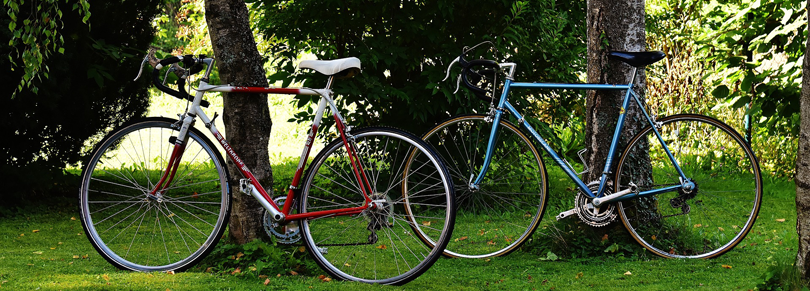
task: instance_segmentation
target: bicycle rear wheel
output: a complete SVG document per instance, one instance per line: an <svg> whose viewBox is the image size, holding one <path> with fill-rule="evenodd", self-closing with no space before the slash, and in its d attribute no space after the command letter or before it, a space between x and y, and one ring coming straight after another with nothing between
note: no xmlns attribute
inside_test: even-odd
<svg viewBox="0 0 810 291"><path fill-rule="evenodd" d="M350 141L357 158L363 169L362 175L369 180L371 190L370 197L378 207L366 209L355 215L339 215L303 220L300 224L305 244L317 263L331 275L339 279L373 283L400 285L414 279L427 270L440 256L452 234L455 212L453 184L440 159L423 141L412 135L399 130L388 128L368 128L352 131ZM342 140L338 139L327 145L312 162L305 178L299 205L299 213L360 207L364 205L365 201L351 164L351 158ZM416 233L415 224L419 224L423 233L435 238L434 245L425 245Z"/></svg>
<svg viewBox="0 0 810 291"><path fill-rule="evenodd" d="M542 158L530 139L516 127L507 121L500 121L497 143L493 145L492 161L484 179L476 190L469 185L479 173L485 156L493 121L487 121L485 115L466 115L453 118L440 124L426 133L423 138L429 144L434 147L444 160L453 179L455 187L458 207L453 240L448 244L445 254L452 257L475 258L482 258L506 255L523 244L536 229L543 215L547 198L547 188L546 171Z"/></svg>
<svg viewBox="0 0 810 291"><path fill-rule="evenodd" d="M96 250L109 262L120 269L139 271L181 271L192 266L211 251L222 235L229 216L230 194L227 182L229 178L224 161L212 143L195 128L189 130L185 150L173 180L159 198L148 194L153 190L165 171L174 146L169 137L177 137L178 131L173 125L176 121L164 118L148 118L124 126L112 132L98 145L83 171L80 197L81 221L89 240Z"/></svg>
<svg viewBox="0 0 810 291"><path fill-rule="evenodd" d="M712 118L698 115L677 115L661 118L659 132L687 178L695 182L697 188L690 192L681 190L617 203L622 221L632 236L647 249L659 256L674 258L712 258L723 254L738 244L751 229L756 219L762 199L762 184L759 167L754 153L738 133L725 124ZM616 174L617 183L616 192L625 189L630 182L637 184L641 192L680 184L680 177L651 128L647 127L633 138L620 158Z"/></svg>

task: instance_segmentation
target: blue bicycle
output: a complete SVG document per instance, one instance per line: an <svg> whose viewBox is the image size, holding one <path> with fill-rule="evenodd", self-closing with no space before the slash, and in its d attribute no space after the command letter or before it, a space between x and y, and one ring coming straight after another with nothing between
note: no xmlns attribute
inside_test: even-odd
<svg viewBox="0 0 810 291"><path fill-rule="evenodd" d="M609 52L609 57L632 66L635 72L627 84L567 84L515 82L516 64L482 59L469 60L465 58L473 48L467 48L447 69L458 63L463 68L457 83L462 83L490 105L489 114L473 114L454 117L429 130L423 137L443 158L455 182L458 212L453 237L444 253L453 257L480 258L505 255L522 245L538 227L547 202L547 175L543 159L534 142L578 187L574 208L557 215L557 220L575 215L589 226L602 227L619 218L635 239L647 249L660 256L674 258L709 258L721 255L742 241L755 222L762 201L762 183L759 166L754 153L741 136L729 126L711 117L692 114L685 114L656 118L648 114L633 87L638 69L663 59L665 55L660 52ZM508 100L512 89L626 90L605 165L600 178L594 181L584 181L578 176L589 170L577 173L538 133ZM633 137L618 157L618 143L629 107L637 105L648 125ZM494 93L500 85L502 89L499 99Z"/></svg>

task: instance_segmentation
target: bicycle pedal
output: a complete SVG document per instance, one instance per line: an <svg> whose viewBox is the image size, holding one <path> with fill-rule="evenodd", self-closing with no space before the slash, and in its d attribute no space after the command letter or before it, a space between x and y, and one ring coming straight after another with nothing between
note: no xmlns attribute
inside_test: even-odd
<svg viewBox="0 0 810 291"><path fill-rule="evenodd" d="M555 217L557 221L574 215L577 214L577 209L576 208L566 211L560 213Z"/></svg>

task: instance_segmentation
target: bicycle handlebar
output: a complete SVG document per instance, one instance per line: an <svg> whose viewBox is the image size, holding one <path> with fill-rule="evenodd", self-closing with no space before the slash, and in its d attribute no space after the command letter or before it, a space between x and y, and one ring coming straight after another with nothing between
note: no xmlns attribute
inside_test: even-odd
<svg viewBox="0 0 810 291"><path fill-rule="evenodd" d="M187 77L200 72L203 68L203 60L206 58L203 54L196 58L192 55L186 55L184 56L174 56L158 61L152 73L153 77L153 83L159 90L177 98L192 101L194 100L195 96L188 94L185 88ZM168 72L181 71L180 74L175 73L179 77L177 82L179 90L175 90L163 84L159 78L159 71L166 66L171 66ZM205 100L200 100L200 106L207 107L211 104ZM184 63L185 69L176 65L174 65L180 62ZM148 59L149 55L146 56L145 61Z"/></svg>
<svg viewBox="0 0 810 291"><path fill-rule="evenodd" d="M465 55L479 45L477 45L469 49L465 48L459 56L451 62L447 69L447 73L445 79L443 81L449 78L450 74L450 70L455 63L457 63L462 66L462 72L457 83L456 93L458 90L458 84L462 81L467 88L471 89L476 96L486 102L494 102L493 97L486 97L487 90L478 86L473 84L484 78L486 74L495 74L500 70L501 66L496 61L483 59L468 61L465 59ZM472 83L470 80L470 76L474 79ZM480 69L476 68L484 67Z"/></svg>

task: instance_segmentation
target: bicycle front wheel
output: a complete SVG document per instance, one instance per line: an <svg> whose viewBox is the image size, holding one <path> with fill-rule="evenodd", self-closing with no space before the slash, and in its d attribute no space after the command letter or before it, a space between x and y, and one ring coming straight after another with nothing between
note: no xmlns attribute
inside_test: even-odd
<svg viewBox="0 0 810 291"><path fill-rule="evenodd" d="M139 271L181 271L190 267L209 253L222 235L229 217L230 193L228 187L228 175L223 159L211 142L196 129L189 130L185 149L171 184L157 196L149 194L162 177L174 148L173 137L177 136L178 130L172 125L177 121L163 118L149 118L123 126L108 135L96 148L83 172L80 194L81 221L89 239L96 250L109 262L120 269Z"/></svg>
<svg viewBox="0 0 810 291"><path fill-rule="evenodd" d="M306 176L299 206L299 213L362 207L365 203L363 188L370 189L367 194L375 206L351 215L337 215L303 220L300 224L305 244L317 263L331 275L339 279L382 284L403 284L414 279L427 270L440 256L452 234L455 212L455 201L452 182L439 157L419 138L399 130L387 128L369 128L351 132L349 148L355 153L350 155L345 144L339 139L328 144L312 162ZM427 235L435 239L435 245L425 245L418 235ZM351 163L355 156L362 170L356 172ZM369 185L358 181L367 180ZM417 223L421 228L414 228Z"/></svg>
<svg viewBox="0 0 810 291"><path fill-rule="evenodd" d="M469 185L480 172L486 152L493 123L483 115L466 115L453 118L440 124L426 133L423 138L442 156L453 178L456 191L458 211L453 238L444 253L450 257L482 258L506 255L524 243L536 229L542 217L547 199L547 189L546 170L539 153L529 138L516 127L507 121L500 121L497 142L493 144L492 161L484 178L477 189Z"/></svg>
<svg viewBox="0 0 810 291"><path fill-rule="evenodd" d="M673 258L712 258L727 252L743 240L754 224L761 204L762 194L762 184L758 162L752 150L737 132L718 120L701 115L676 115L660 119L657 127L664 141L685 175L698 186L692 191L679 190L617 203L622 221L632 236L647 249L659 256ZM617 185L615 192L625 189L630 182L637 184L640 192L680 185L680 176L654 132L652 126L644 129L632 139L620 158L616 174Z"/></svg>

